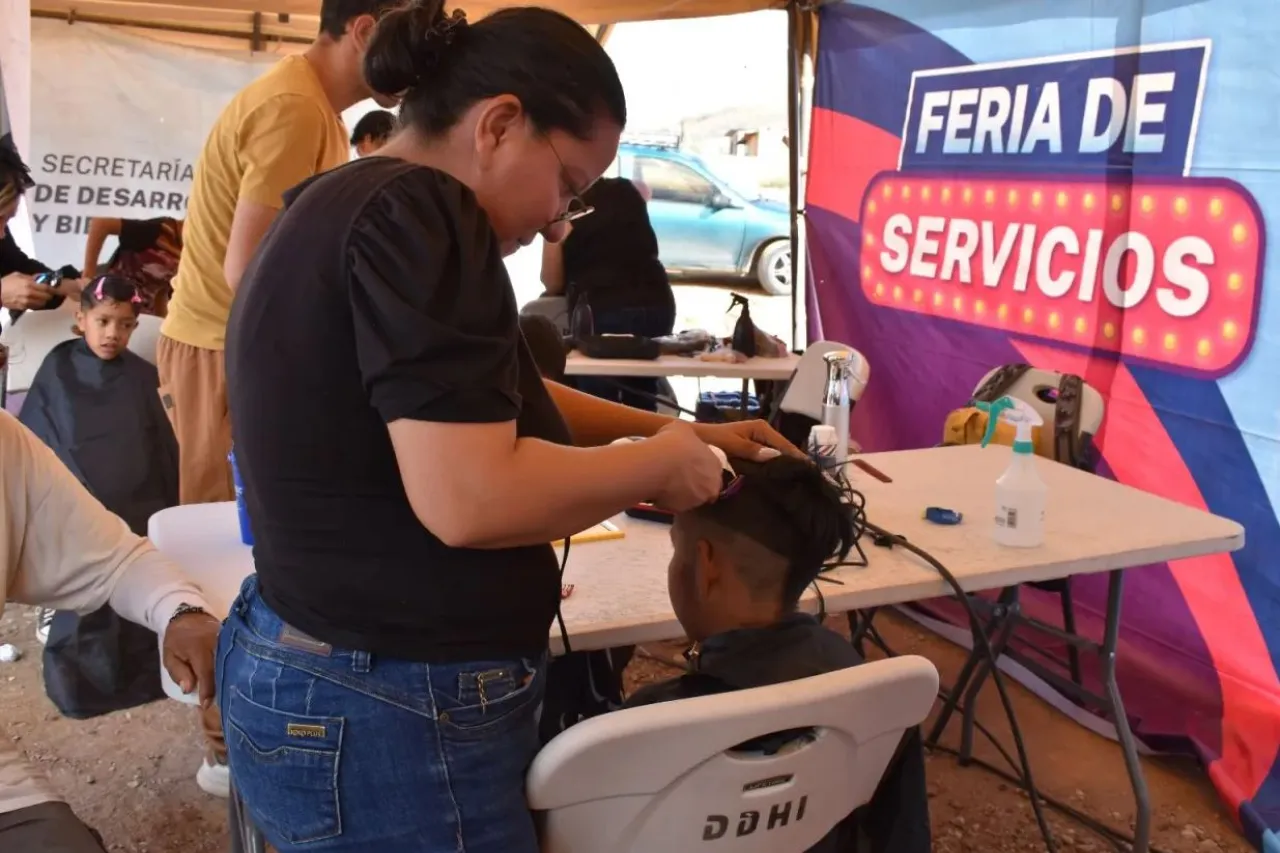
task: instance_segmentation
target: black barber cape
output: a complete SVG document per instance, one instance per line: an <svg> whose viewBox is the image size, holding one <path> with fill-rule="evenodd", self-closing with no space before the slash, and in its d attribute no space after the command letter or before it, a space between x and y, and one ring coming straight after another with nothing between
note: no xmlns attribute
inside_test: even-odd
<svg viewBox="0 0 1280 853"><path fill-rule="evenodd" d="M111 362L97 358L81 338L56 345L43 362L22 405L19 420L47 444L79 480L108 510L121 517L135 534L145 535L151 514L178 504L178 445L159 397L157 368L127 350ZM120 618L108 606L86 616L60 611L55 615L44 652L45 691L63 714L80 719L135 706L161 697L157 636L148 629ZM67 518L65 524L79 524L76 518Z"/></svg>
<svg viewBox="0 0 1280 853"><path fill-rule="evenodd" d="M735 630L706 639L693 661L689 674L637 690L624 705L632 707L784 683L857 665L863 662L849 642L807 614L796 613L767 628ZM927 853L932 848L922 742L918 728L909 730L899 754L889 768L871 802L851 815L818 844L809 853L844 853L851 851L882 853Z"/></svg>

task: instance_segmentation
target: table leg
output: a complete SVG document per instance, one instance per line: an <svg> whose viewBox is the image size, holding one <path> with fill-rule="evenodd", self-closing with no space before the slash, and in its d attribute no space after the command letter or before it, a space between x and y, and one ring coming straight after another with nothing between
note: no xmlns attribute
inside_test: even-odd
<svg viewBox="0 0 1280 853"><path fill-rule="evenodd" d="M933 746L940 742L947 726L974 674L975 670L984 658L976 632L973 637L973 647L962 669L948 694L943 707L926 741L926 745ZM1007 607L1018 591L1013 587L1002 590L994 610L994 614L984 627L990 641L992 627L998 625Z"/></svg>
<svg viewBox="0 0 1280 853"><path fill-rule="evenodd" d="M229 842L229 850L233 853L266 853L267 848L264 839L247 815L243 803L235 789L233 783L228 799Z"/></svg>
<svg viewBox="0 0 1280 853"><path fill-rule="evenodd" d="M1145 853L1149 850L1151 806L1149 792L1133 735L1129 725L1116 679L1117 648L1123 586L1123 570L1110 572L1106 621L1101 656L1104 686L1114 717L1114 722L1133 790L1136 809L1133 852Z"/></svg>
<svg viewBox="0 0 1280 853"><path fill-rule="evenodd" d="M962 713L962 723L960 753L960 764L967 765L972 757L978 696L986 681L992 674L1013 635L1018 621L1016 617L1020 609L1018 587L1013 587L1001 594L1002 607L997 608L997 617L988 625L987 634L991 649L990 659L983 653L965 691Z"/></svg>
<svg viewBox="0 0 1280 853"><path fill-rule="evenodd" d="M742 381L740 404L740 409L743 419L747 418L749 414L749 407L748 403L750 384L750 380L745 377Z"/></svg>

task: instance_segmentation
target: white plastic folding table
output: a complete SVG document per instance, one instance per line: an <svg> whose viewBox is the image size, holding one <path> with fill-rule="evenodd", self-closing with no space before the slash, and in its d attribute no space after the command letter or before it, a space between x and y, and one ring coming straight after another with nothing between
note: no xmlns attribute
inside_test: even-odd
<svg viewBox="0 0 1280 853"><path fill-rule="evenodd" d="M1125 568L1237 550L1244 545L1244 529L1239 523L1041 458L1035 461L1048 486L1045 545L1031 549L1002 548L993 541L994 483L1007 464L1008 448L970 446L864 454L861 458L891 481L886 483L858 469L851 469L851 479L866 498L867 517L880 527L903 536L944 563L967 592L1001 589L1015 584L1111 571L1117 580ZM678 638L683 636L668 599L666 569L671 553L668 526L619 516L615 521L625 532L624 538L574 546L564 576L575 588L561 608L575 650L598 649ZM200 583L217 615L224 616L254 564L250 550L240 542L235 505L228 503L178 507L155 514L148 529L153 542ZM836 613L948 596L953 591L931 566L901 548L881 549L864 542L868 566L835 568L821 585L826 611ZM1150 806L1135 741L1119 704L1116 726L1138 805L1135 851L1147 850ZM955 526L937 526L921 518L927 506L942 506L963 512L964 522ZM817 597L811 590L802 603L807 610L817 611ZM1107 630L1116 630L1120 616L1118 598ZM548 640L554 653L560 646L558 631L551 629ZM166 690L173 698L184 698L166 676Z"/></svg>

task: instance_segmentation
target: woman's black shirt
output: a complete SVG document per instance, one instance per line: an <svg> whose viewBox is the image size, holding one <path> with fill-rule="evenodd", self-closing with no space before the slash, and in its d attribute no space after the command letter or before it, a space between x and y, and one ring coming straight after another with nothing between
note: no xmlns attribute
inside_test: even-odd
<svg viewBox="0 0 1280 853"><path fill-rule="evenodd" d="M435 422L488 423L515 420L519 434L567 444L571 434L543 385L520 333L515 300L491 225L468 189L443 173L387 158L368 158L313 179L293 190L240 285L228 327L226 361L235 450L255 537L254 557L263 598L288 624L327 643L402 658L435 662L532 657L544 651L559 598L558 568L550 545L474 551L446 546L418 521L407 499L385 424L403 418Z"/></svg>

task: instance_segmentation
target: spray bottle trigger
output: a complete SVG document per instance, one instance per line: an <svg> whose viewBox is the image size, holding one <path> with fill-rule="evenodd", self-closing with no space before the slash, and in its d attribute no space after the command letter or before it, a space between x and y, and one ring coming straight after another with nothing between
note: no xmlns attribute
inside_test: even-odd
<svg viewBox="0 0 1280 853"><path fill-rule="evenodd" d="M973 406L988 415L986 428L980 446L985 448L994 436L1001 416L1004 411L1015 407L1013 401L1009 397L1005 396L991 402L975 401Z"/></svg>

